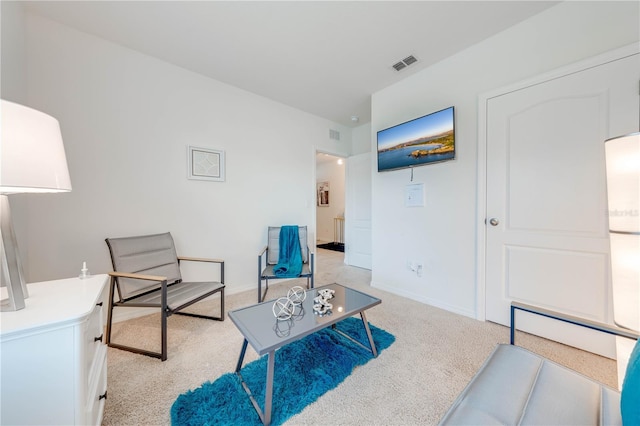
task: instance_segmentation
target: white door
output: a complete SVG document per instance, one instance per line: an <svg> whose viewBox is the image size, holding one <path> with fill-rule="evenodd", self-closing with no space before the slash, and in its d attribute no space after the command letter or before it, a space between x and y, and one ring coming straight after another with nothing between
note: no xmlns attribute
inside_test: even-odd
<svg viewBox="0 0 640 426"><path fill-rule="evenodd" d="M637 131L639 116L638 85L640 78L640 55L636 54L491 98L487 101L487 211L486 250L486 319L508 326L511 300L527 303L607 323L612 320L607 207L605 177L604 140L610 137ZM613 358L615 354L613 339L579 327L552 323L548 320L518 314L518 328Z"/></svg>
<svg viewBox="0 0 640 426"><path fill-rule="evenodd" d="M347 158L346 180L345 239L346 244L345 251L345 263L349 265L367 269L371 269L372 265L371 255L372 249L371 214L371 153L366 153Z"/></svg>

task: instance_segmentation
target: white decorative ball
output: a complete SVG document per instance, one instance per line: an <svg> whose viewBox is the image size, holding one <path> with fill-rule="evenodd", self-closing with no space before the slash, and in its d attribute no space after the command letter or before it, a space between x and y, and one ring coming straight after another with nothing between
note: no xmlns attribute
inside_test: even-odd
<svg viewBox="0 0 640 426"><path fill-rule="evenodd" d="M281 297L275 301L272 307L272 311L275 317L279 320L286 320L291 318L293 314L295 309L295 305L293 303L290 299L285 297Z"/></svg>
<svg viewBox="0 0 640 426"><path fill-rule="evenodd" d="M302 304L302 303L306 298L306 294L305 289L299 286L293 286L288 292L287 296L290 301L295 305L297 305Z"/></svg>

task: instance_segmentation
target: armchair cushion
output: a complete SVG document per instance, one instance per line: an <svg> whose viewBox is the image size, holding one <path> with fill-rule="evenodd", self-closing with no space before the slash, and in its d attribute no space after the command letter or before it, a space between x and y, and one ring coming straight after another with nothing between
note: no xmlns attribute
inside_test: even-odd
<svg viewBox="0 0 640 426"><path fill-rule="evenodd" d="M107 239L106 241L109 246L114 270L141 274L163 276L167 278L167 283L171 284L182 280L173 239L170 233ZM121 299L128 299L159 287L157 282L128 278L120 278L118 282Z"/></svg>

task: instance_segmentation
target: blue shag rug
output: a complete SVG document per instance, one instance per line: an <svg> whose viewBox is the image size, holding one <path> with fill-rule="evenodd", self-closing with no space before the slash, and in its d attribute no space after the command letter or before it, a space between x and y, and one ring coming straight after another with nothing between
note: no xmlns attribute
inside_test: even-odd
<svg viewBox="0 0 640 426"><path fill-rule="evenodd" d="M272 425L280 425L328 391L338 386L358 366L366 363L373 358L371 353L343 336L329 329L323 329L276 351L272 411ZM198 388L180 395L171 407L171 421L173 426L192 425L262 425L259 417L235 373L227 373L213 382L207 382ZM242 367L241 374L262 409L264 408L267 355ZM360 318L350 317L337 324L337 328L359 341L368 347L368 340ZM370 329L379 354L395 341L395 336L370 324Z"/></svg>

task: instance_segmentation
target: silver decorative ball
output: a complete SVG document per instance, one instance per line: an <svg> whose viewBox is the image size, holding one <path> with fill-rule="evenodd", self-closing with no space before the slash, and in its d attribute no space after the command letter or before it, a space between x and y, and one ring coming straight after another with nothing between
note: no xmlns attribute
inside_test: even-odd
<svg viewBox="0 0 640 426"><path fill-rule="evenodd" d="M306 298L306 294L305 289L299 286L295 286L288 290L287 298L295 305L299 305L303 303L303 302Z"/></svg>
<svg viewBox="0 0 640 426"><path fill-rule="evenodd" d="M285 297L281 297L275 301L272 307L272 311L275 317L279 320L287 320L291 318L293 314L295 309L295 305L293 303L290 299Z"/></svg>

